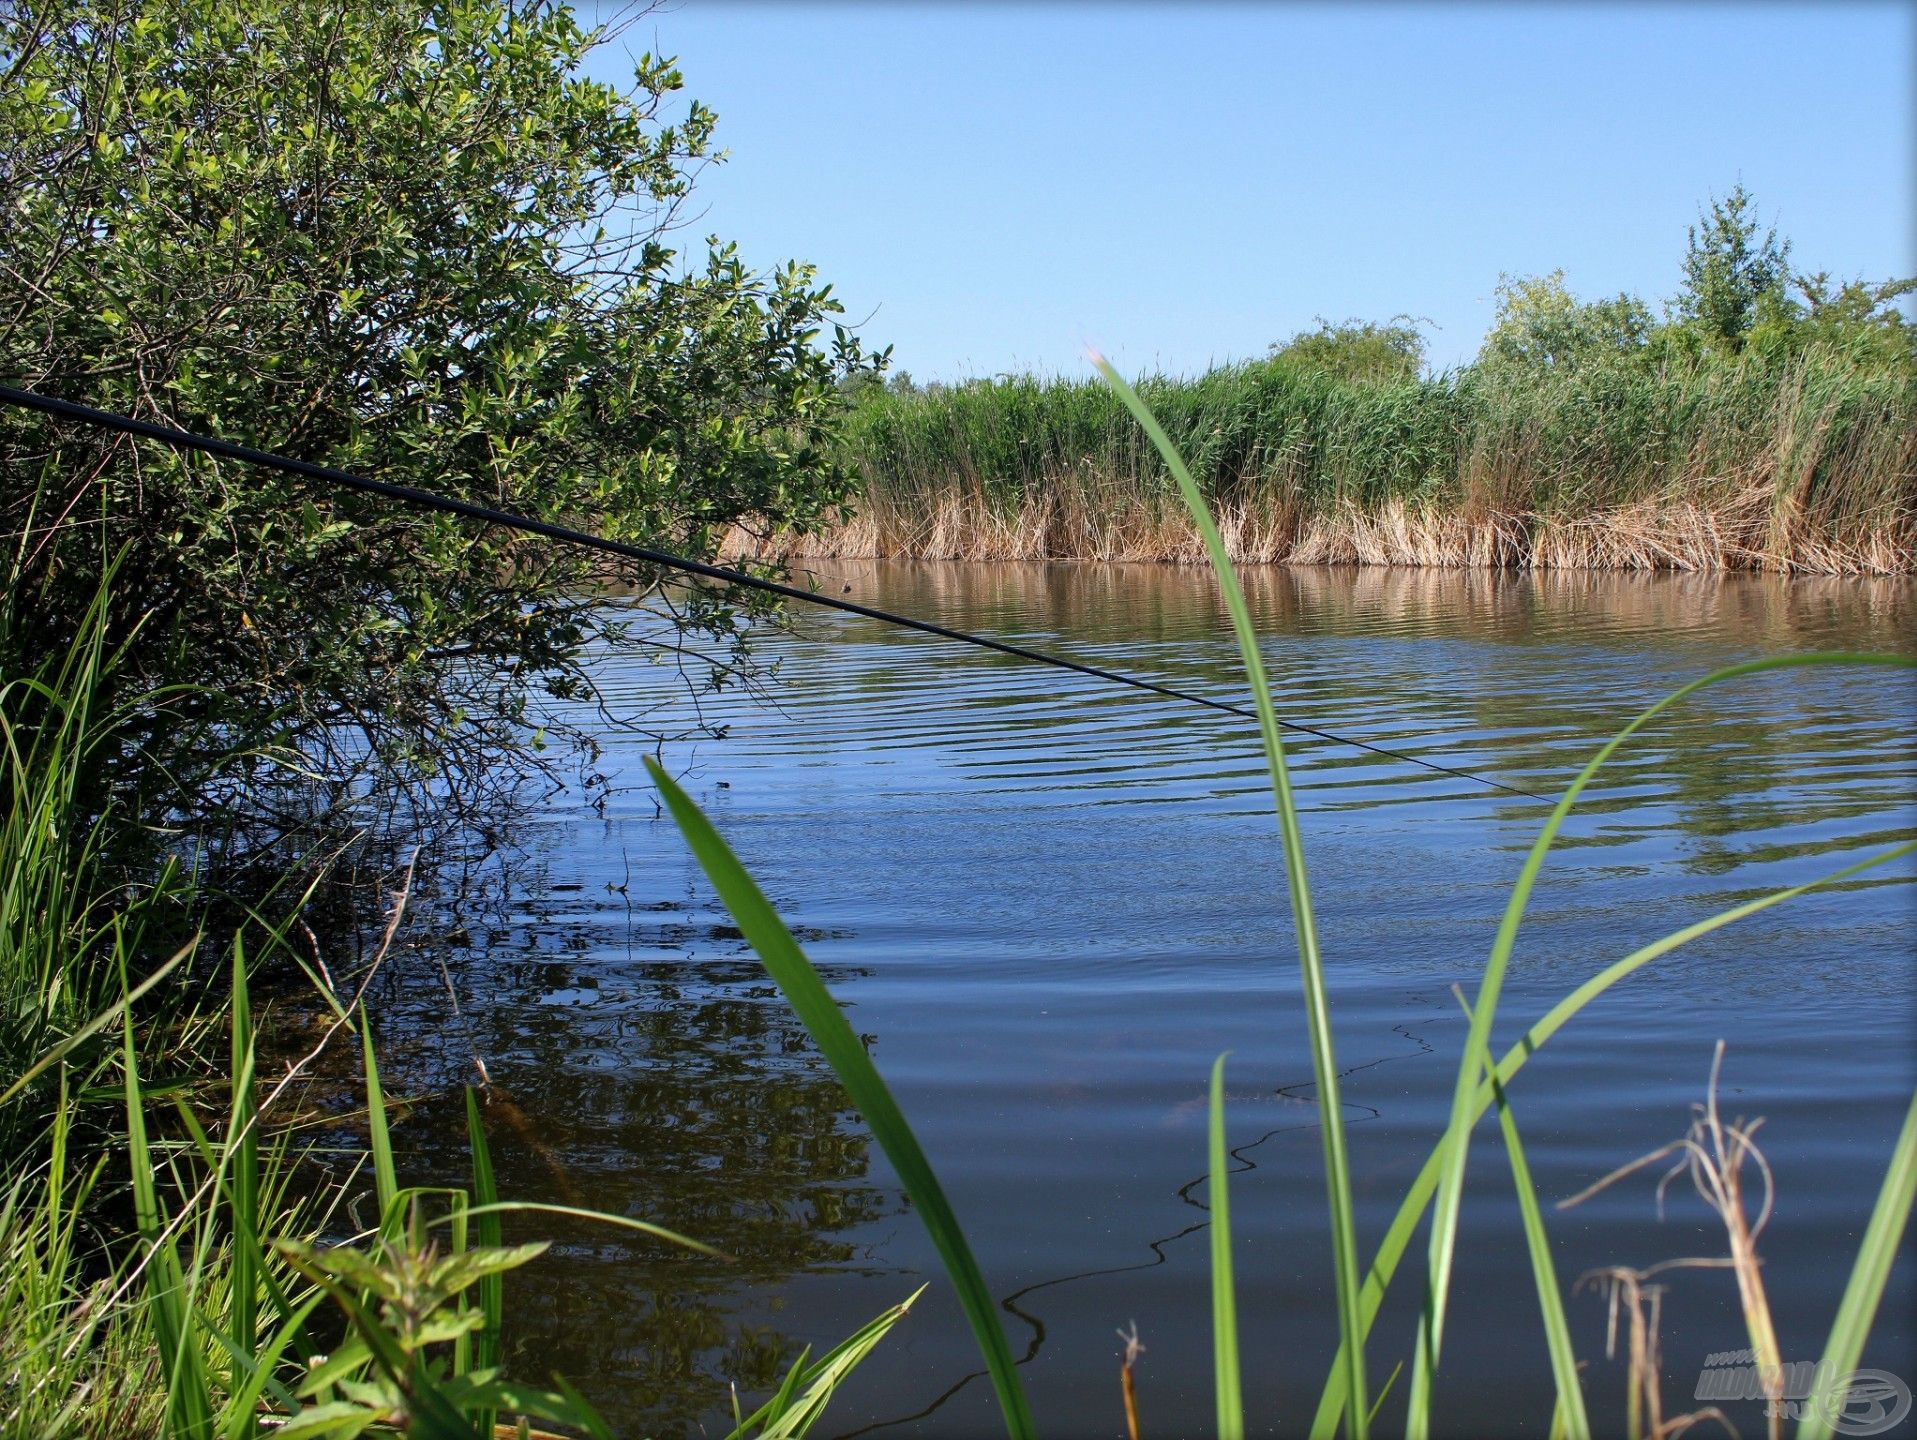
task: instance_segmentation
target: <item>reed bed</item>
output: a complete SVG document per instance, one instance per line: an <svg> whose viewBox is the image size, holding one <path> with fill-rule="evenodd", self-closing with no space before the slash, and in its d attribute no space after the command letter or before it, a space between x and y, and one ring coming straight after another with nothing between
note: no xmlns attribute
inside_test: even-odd
<svg viewBox="0 0 1917 1440"><path fill-rule="evenodd" d="M1476 366L1432 379L1360 384L1280 360L1230 366L1192 379L1147 379L1139 390L1187 458L1234 561L1248 563L1909 574L1917 557L1917 376L1815 347L1784 361L1711 359L1661 368L1616 360L1556 370ZM804 535L732 535L733 555L993 560L1076 559L1202 563L1206 549L1161 460L1103 384L1025 376L861 397L842 442L864 481L858 505L838 525Z"/></svg>

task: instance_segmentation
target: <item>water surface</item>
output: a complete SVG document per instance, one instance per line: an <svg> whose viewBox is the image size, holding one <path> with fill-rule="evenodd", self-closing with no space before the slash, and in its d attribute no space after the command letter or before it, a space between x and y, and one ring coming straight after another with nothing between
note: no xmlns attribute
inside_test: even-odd
<svg viewBox="0 0 1917 1440"><path fill-rule="evenodd" d="M1228 716L845 617L818 613L764 647L780 663L771 706L734 691L695 702L727 739L666 753L800 936L893 1087L970 1231L1046 1434L1122 1434L1115 1330L1134 1321L1147 1348L1137 1380L1148 1435L1207 1431L1211 1404L1203 1091L1212 1058L1227 1049L1247 1403L1258 1434L1303 1434L1337 1333L1309 1058L1271 802L1253 728ZM460 1174L457 1086L475 1050L518 1107L493 1112L503 1187L521 1197L576 1200L674 1225L731 1253L724 1266L581 1227L510 1285L514 1365L532 1375L557 1365L631 1434L725 1433L726 1384L761 1393L804 1343L822 1349L930 1279L931 1291L835 1402L822 1434L985 1435L997 1424L961 1313L893 1176L643 786L643 738L608 731L597 767L618 787L599 814L573 791L552 797L516 837L532 861L515 911L448 953L463 1009L453 1018L436 970L422 967L389 1004L396 1068L426 1098L400 1133L422 1174ZM1907 861L1715 934L1626 981L1549 1043L1511 1089L1534 1174L1548 1203L1682 1133L1724 1039L1723 1109L1758 1116L1778 1196L1761 1248L1786 1360L1816 1359L1913 1085L1912 865ZM1606 735L1649 701L1727 661L1820 649L1910 649L1917 589L1897 583L1278 569L1247 581L1282 715L1555 796ZM1799 669L1712 690L1628 747L1571 822L1528 914L1498 1021L1499 1050L1585 976L1667 930L1917 834L1916 688L1907 672ZM1335 744L1291 740L1327 963L1365 1252L1374 1246L1444 1121L1464 1026L1449 987L1475 984L1508 891L1548 806ZM854 564L823 579L834 592L1242 702L1228 624L1207 574L1173 567ZM1505 1160L1492 1125L1474 1147L1439 1411L1447 1434L1545 1434L1552 1390ZM1549 1219L1560 1275L1724 1251L1703 1204L1679 1181L1659 1218L1653 1173ZM1706 1354L1747 1345L1730 1275L1701 1269L1663 1276L1666 1404L1685 1409ZM695 701L673 667L622 659L601 673L609 704L663 726L690 719ZM1569 1307L1599 1429L1622 1428L1623 1367L1604 1358L1605 1304L1587 1288ZM1917 1379L1910 1256L1899 1263L1867 1363ZM1417 1294L1409 1266L1373 1332L1376 1378L1409 1352ZM1756 1405L1732 1418L1761 1434Z"/></svg>

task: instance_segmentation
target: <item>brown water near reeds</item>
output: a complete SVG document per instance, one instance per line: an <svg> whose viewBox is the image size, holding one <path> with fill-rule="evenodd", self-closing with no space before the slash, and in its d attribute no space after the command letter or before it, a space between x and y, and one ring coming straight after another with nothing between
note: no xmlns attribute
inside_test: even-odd
<svg viewBox="0 0 1917 1440"><path fill-rule="evenodd" d="M673 755L690 788L794 927L888 1078L970 1231L1047 1435L1122 1434L1119 1328L1138 1322L1137 1405L1148 1437L1210 1432L1203 1092L1211 1059L1227 1048L1243 1351L1254 1433L1303 1434L1337 1331L1309 1063L1270 799L1254 732L1229 717L831 614L770 639L776 708L730 692L698 701L730 737ZM964 1321L895 1179L647 792L636 787L592 810L575 793L551 797L518 832L525 868L511 910L444 951L462 1006L455 1018L431 960L398 965L382 1017L390 1084L421 1097L395 1137L414 1179L463 1175L461 1084L477 1051L517 1108L492 1122L502 1189L521 1198L579 1200L677 1227L730 1252L722 1264L583 1226L517 1224L560 1243L509 1283L510 1363L530 1378L557 1366L606 1409L623 1434L724 1434L728 1382L761 1393L805 1342L821 1350L928 1279L932 1290L839 1395L818 1433L974 1436L998 1429ZM1576 1019L1514 1082L1510 1096L1547 1202L1683 1132L1722 1037L1724 1109L1759 1116L1779 1206L1759 1244L1785 1361L1816 1359L1917 1074L1916 868L1906 862L1735 926L1651 966ZM1917 585L1888 581L1294 568L1245 577L1284 715L1553 795L1629 713L1722 662L1812 649L1917 649ZM1628 749L1571 822L1526 920L1498 1025L1500 1046L1601 966L1689 920L1917 834L1917 686L1906 672L1799 670L1710 691ZM1371 1248L1443 1124L1464 1027L1448 987L1473 982L1544 806L1333 744L1292 741L1331 988L1363 1246ZM822 573L833 592L1237 700L1240 674L1210 576L1174 566L876 563ZM1504 1159L1491 1126L1474 1148L1438 1416L1446 1435L1546 1434L1552 1386ZM1547 1218L1561 1275L1724 1251L1723 1231L1693 1196L1674 1188L1661 1222L1649 1177ZM1662 1333L1668 1412L1687 1408L1707 1356L1747 1346L1730 1273L1669 1274ZM1605 1359L1605 1306L1587 1290L1568 1303L1599 1431L1622 1429L1625 1364ZM1864 1362L1917 1382L1917 1265L1904 1255ZM616 659L599 676L614 708L683 717L693 704L673 669ZM1410 1352L1418 1284L1408 1265L1373 1333L1374 1375ZM639 740L609 733L598 767L619 784L643 786ZM1742 1433L1762 1433L1758 1404L1732 1403Z"/></svg>

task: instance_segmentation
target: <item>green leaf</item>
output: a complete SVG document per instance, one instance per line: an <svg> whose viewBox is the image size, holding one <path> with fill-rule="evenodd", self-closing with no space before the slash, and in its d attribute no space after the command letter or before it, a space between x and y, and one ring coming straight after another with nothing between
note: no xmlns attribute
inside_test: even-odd
<svg viewBox="0 0 1917 1440"><path fill-rule="evenodd" d="M1032 1418L993 1300L952 1208L901 1111L838 1006L769 902L699 808L650 756L645 763L688 844L739 927L863 1115L911 1199L954 1284L990 1374L1007 1429L1013 1440L1026 1440L1034 1434Z"/></svg>
<svg viewBox="0 0 1917 1440"><path fill-rule="evenodd" d="M807 1351L796 1360L777 1393L749 1417L737 1418L735 1394L735 1427L726 1440L745 1440L756 1432L757 1440L799 1440L817 1423L834 1391L904 1316L928 1287L922 1286L901 1304L893 1306L813 1363L807 1364Z"/></svg>
<svg viewBox="0 0 1917 1440"><path fill-rule="evenodd" d="M1534 1278L1554 1381L1557 1387L1556 1411L1570 1440L1590 1440L1591 1433L1565 1309L1536 1192L1508 1098L1488 1049L1478 1052L1493 1095L1508 1156ZM1471 1011L1460 990L1452 987L1469 1022Z"/></svg>
<svg viewBox="0 0 1917 1440"><path fill-rule="evenodd" d="M1302 840L1281 731L1251 616L1227 550L1203 496L1183 460L1148 407L1103 356L1094 358L1100 373L1150 439L1168 468L1200 533L1229 612L1256 711L1278 819L1303 990L1324 1161L1329 1218L1347 1391L1358 1399L1350 1419L1351 1440L1366 1440L1368 1425L1356 1232L1328 991L1318 940Z"/></svg>
<svg viewBox="0 0 1917 1440"><path fill-rule="evenodd" d="M362 1009L360 1029L368 1103L369 1139L382 1231L392 1219L398 1188L386 1106L380 1082L374 1043L369 1020Z"/></svg>
<svg viewBox="0 0 1917 1440"><path fill-rule="evenodd" d="M1216 1421L1218 1440L1243 1440L1245 1429L1239 1359L1228 1188L1229 1156L1226 1137L1224 1075L1227 1053L1218 1056L1211 1071L1208 1124L1210 1235Z"/></svg>
<svg viewBox="0 0 1917 1440"><path fill-rule="evenodd" d="M473 1199L481 1213L477 1217L477 1242L483 1247L496 1247L502 1244L501 1214L494 1208L498 1200L491 1159L475 1091L469 1085L464 1090L469 1144L474 1174ZM474 1337L472 1363L477 1370L488 1370L498 1366L501 1354L504 1296L503 1275L493 1274L482 1277L478 1287L478 1305L484 1320L483 1329ZM482 1436L489 1434L498 1417L490 1408L481 1406L474 1415L475 1428Z"/></svg>
<svg viewBox="0 0 1917 1440"><path fill-rule="evenodd" d="M1898 1139L1829 1336L1822 1351L1822 1360L1834 1377L1848 1377L1856 1368L1917 1197L1917 1095L1915 1095ZM1814 1405L1799 1426L1799 1440L1831 1440L1833 1418L1824 1406Z"/></svg>

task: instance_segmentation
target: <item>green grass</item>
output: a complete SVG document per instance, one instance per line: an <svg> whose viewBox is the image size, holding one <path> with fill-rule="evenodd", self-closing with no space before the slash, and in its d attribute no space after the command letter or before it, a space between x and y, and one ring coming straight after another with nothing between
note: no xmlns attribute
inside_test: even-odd
<svg viewBox="0 0 1917 1440"><path fill-rule="evenodd" d="M543 1244L506 1245L503 1217L557 1215L605 1224L727 1263L712 1247L637 1218L499 1199L478 1098L466 1093L472 1186L404 1186L364 995L371 969L350 997L314 982L331 1020L317 1046L269 1080L261 1075L251 977L262 964L300 970L288 940L306 897L285 897L277 920L240 905L231 931L155 948L206 900L160 847L126 842L130 817L86 784L102 755L124 757L129 710L134 730L165 697L114 698L118 651L107 645L104 597L71 652L0 685L0 731L10 799L0 841L0 1133L0 1417L3 1440L254 1440L269 1415L277 1435L333 1440L364 1434L491 1440L499 1416L524 1417L600 1437L608 1433L590 1407L557 1376L550 1390L516 1383L501 1372L506 1273L536 1258ZM362 1171L330 1186L308 1173L283 1101L330 1043L361 1043L368 1153ZM801 1355L785 1386L741 1422L734 1440L805 1436L848 1375L908 1313L896 1305L816 1362ZM378 1217L368 1230L339 1239L348 1196L370 1186ZM392 942L403 906L397 903L372 970Z"/></svg>
<svg viewBox="0 0 1917 1440"><path fill-rule="evenodd" d="M1226 1135L1224 1074L1226 1055L1220 1055L1213 1065L1208 1104L1208 1187L1216 1421L1219 1440L1243 1440L1245 1425L1237 1334L1238 1327L1229 1202L1229 1153Z"/></svg>

